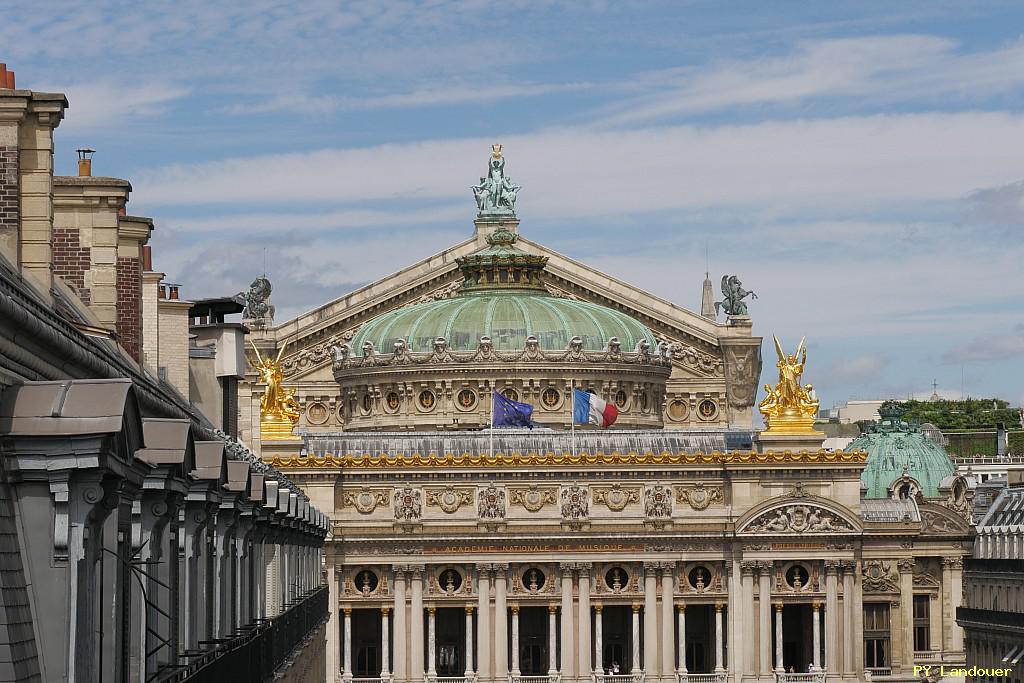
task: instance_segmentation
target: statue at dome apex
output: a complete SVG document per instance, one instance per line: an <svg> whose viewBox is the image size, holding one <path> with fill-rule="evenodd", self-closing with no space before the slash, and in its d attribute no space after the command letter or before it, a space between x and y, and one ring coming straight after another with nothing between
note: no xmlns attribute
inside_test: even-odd
<svg viewBox="0 0 1024 683"><path fill-rule="evenodd" d="M515 202L521 186L515 185L510 178L505 175L504 170L506 162L502 155L502 145L494 143L489 163L488 174L480 179L480 183L471 187L478 206L480 215L514 215Z"/></svg>

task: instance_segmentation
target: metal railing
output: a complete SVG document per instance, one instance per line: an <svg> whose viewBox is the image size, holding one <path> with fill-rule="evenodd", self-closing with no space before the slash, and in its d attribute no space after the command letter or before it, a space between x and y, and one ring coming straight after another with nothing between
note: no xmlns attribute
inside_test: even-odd
<svg viewBox="0 0 1024 683"><path fill-rule="evenodd" d="M728 676L728 671L713 673L701 673L677 672L678 683L726 683Z"/></svg>
<svg viewBox="0 0 1024 683"><path fill-rule="evenodd" d="M825 679L825 671L816 671L818 672L802 673L776 672L776 683L824 683Z"/></svg>
<svg viewBox="0 0 1024 683"><path fill-rule="evenodd" d="M876 677L887 677L892 675L891 668L889 667L868 667L865 672L866 674L865 679L870 680Z"/></svg>
<svg viewBox="0 0 1024 683"><path fill-rule="evenodd" d="M159 683L223 683L227 681L245 681L253 683L265 683L273 680L274 674L310 634L328 618L328 588L322 586L303 596L296 602L286 607L282 613L273 618L242 627L241 631L232 637L211 642L214 646L209 649L185 654L189 662L162 670L155 679Z"/></svg>

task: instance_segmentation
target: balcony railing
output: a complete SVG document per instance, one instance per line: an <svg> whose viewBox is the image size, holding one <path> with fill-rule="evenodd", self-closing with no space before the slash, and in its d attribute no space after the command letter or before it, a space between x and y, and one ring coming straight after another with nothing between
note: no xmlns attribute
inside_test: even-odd
<svg viewBox="0 0 1024 683"><path fill-rule="evenodd" d="M560 674L556 672L555 673L543 675L527 675L509 674L508 677L509 683L558 683L560 679Z"/></svg>
<svg viewBox="0 0 1024 683"><path fill-rule="evenodd" d="M871 680L877 677L888 677L892 675L891 668L889 667L868 667L865 672L865 676L866 680Z"/></svg>
<svg viewBox="0 0 1024 683"><path fill-rule="evenodd" d="M643 671L627 674L609 674L597 673L592 676L594 683L643 683L645 676Z"/></svg>
<svg viewBox="0 0 1024 683"><path fill-rule="evenodd" d="M508 677L509 683L558 683L560 680L560 675L557 671L551 674L541 675L527 675L509 674Z"/></svg>
<svg viewBox="0 0 1024 683"><path fill-rule="evenodd" d="M792 673L784 672L775 674L777 683L824 683L825 679L825 672L822 671L807 673Z"/></svg>
<svg viewBox="0 0 1024 683"><path fill-rule="evenodd" d="M273 680L275 672L314 630L328 618L328 591L325 585L306 594L276 617L243 627L240 632L230 638L217 641L216 645L208 650L195 653L186 664L166 668L150 679L150 683L223 683L227 681L245 681L255 683L265 683Z"/></svg>
<svg viewBox="0 0 1024 683"><path fill-rule="evenodd" d="M726 683L728 676L728 671L713 673L687 673L677 672L678 683Z"/></svg>

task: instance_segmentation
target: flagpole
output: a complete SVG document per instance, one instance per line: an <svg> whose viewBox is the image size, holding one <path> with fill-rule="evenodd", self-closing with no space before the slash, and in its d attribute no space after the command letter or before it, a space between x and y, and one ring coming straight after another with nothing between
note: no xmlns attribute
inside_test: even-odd
<svg viewBox="0 0 1024 683"><path fill-rule="evenodd" d="M575 395L574 380L571 380L571 413L570 417L571 427L571 449L573 458L577 457L576 456L575 423Z"/></svg>

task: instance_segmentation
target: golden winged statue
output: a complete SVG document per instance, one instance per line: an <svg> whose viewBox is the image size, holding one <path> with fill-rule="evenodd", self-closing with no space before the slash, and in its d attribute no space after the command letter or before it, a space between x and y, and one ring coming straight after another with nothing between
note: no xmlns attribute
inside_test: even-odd
<svg viewBox="0 0 1024 683"><path fill-rule="evenodd" d="M272 440L292 438L292 429L298 420L300 412L293 390L283 387L283 375L281 360L287 344L281 346L276 359L263 358L255 344L251 341L257 360L255 367L260 376L260 380L266 387L261 398L261 438Z"/></svg>
<svg viewBox="0 0 1024 683"><path fill-rule="evenodd" d="M813 432L813 424L818 412L819 402L811 384L801 386L801 380L807 357L805 338L802 338L794 354L786 356L778 339L773 335L778 361L776 365L779 371L779 379L775 387L765 384L766 396L759 405L759 410L764 416L768 432Z"/></svg>

